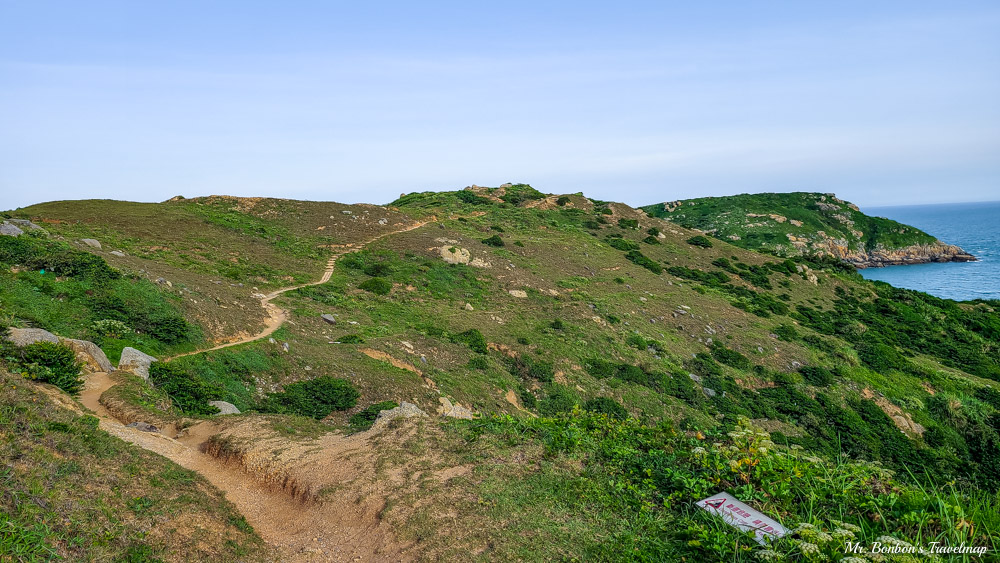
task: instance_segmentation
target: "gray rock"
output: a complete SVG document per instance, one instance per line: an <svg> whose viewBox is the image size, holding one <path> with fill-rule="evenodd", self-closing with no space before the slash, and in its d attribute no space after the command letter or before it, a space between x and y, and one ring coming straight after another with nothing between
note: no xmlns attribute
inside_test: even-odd
<svg viewBox="0 0 1000 563"><path fill-rule="evenodd" d="M125 253L119 250L115 250L110 252L110 254L119 257L125 257L126 255Z"/></svg>
<svg viewBox="0 0 1000 563"><path fill-rule="evenodd" d="M451 402L447 397L439 397L439 401L442 405L438 407L438 413L443 416L447 417L471 420L473 417L473 412L472 410L457 403L453 404Z"/></svg>
<svg viewBox="0 0 1000 563"><path fill-rule="evenodd" d="M160 430L155 426L146 422L134 422L125 426L129 428L134 428L143 432L157 432Z"/></svg>
<svg viewBox="0 0 1000 563"><path fill-rule="evenodd" d="M706 396L710 398L714 397L718 394L712 389L704 386L703 391Z"/></svg>
<svg viewBox="0 0 1000 563"><path fill-rule="evenodd" d="M44 230L43 228L29 220L25 219L10 219L9 222L20 227L24 229L33 230Z"/></svg>
<svg viewBox="0 0 1000 563"><path fill-rule="evenodd" d="M398 418L428 417L428 414L412 403L402 402L399 407L379 412L373 425L370 431L380 430L391 421Z"/></svg>
<svg viewBox="0 0 1000 563"><path fill-rule="evenodd" d="M78 359L82 361L89 367L95 371L104 372L112 372L114 368L102 349L92 342L88 341L66 338L62 338L62 343L73 349L76 353Z"/></svg>
<svg viewBox="0 0 1000 563"><path fill-rule="evenodd" d="M43 342L59 343L59 338L53 334L42 329L32 328L9 328L7 339L19 347L26 346L38 342Z"/></svg>
<svg viewBox="0 0 1000 563"><path fill-rule="evenodd" d="M16 226L5 221L2 223L0 223L0 235L17 237L24 233L22 230Z"/></svg>
<svg viewBox="0 0 1000 563"><path fill-rule="evenodd" d="M228 402L222 401L211 401L207 404L214 406L218 408L220 412L218 414L222 415L235 414L241 414L241 411L234 405Z"/></svg>
<svg viewBox="0 0 1000 563"><path fill-rule="evenodd" d="M288 342L284 342L282 345L282 347L283 351L287 353L289 350L289 344Z"/></svg>
<svg viewBox="0 0 1000 563"><path fill-rule="evenodd" d="M474 307L469 303L465 303L464 308L465 310L470 311L474 311Z"/></svg>
<svg viewBox="0 0 1000 563"><path fill-rule="evenodd" d="M101 249L102 247L101 243L95 239L91 239L80 239L80 242L89 246L97 249Z"/></svg>
<svg viewBox="0 0 1000 563"><path fill-rule="evenodd" d="M379 218L378 224L381 225L386 225L388 222L388 220L384 218L380 219Z"/></svg>
<svg viewBox="0 0 1000 563"><path fill-rule="evenodd" d="M688 376L691 380L695 382L700 383L702 382L702 378L699 376L693 373L689 373Z"/></svg>
<svg viewBox="0 0 1000 563"><path fill-rule="evenodd" d="M130 372L148 381L149 377L149 368L152 362L157 362L156 358L131 347L125 347L122 351L118 367L118 370Z"/></svg>
<svg viewBox="0 0 1000 563"><path fill-rule="evenodd" d="M336 320L331 314L322 314L321 317L322 320L332 325L335 325L337 321Z"/></svg>

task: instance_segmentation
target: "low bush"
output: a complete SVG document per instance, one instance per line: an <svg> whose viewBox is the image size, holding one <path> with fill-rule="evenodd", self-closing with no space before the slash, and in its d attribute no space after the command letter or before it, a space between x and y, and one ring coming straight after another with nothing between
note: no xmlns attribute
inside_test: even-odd
<svg viewBox="0 0 1000 563"><path fill-rule="evenodd" d="M178 365L165 362L155 362L149 368L150 382L166 393L177 408L185 414L206 415L218 413L219 409L208 404L209 401L220 399L221 389L207 384L199 378Z"/></svg>
<svg viewBox="0 0 1000 563"><path fill-rule="evenodd" d="M485 239L481 240L482 244L493 247L504 247L505 245L504 241L501 239L499 235L493 235Z"/></svg>
<svg viewBox="0 0 1000 563"><path fill-rule="evenodd" d="M383 296L389 294L392 288L392 283L382 278L377 277L373 277L367 280L366 280L358 285L359 289L367 291L374 294Z"/></svg>
<svg viewBox="0 0 1000 563"><path fill-rule="evenodd" d="M634 230L639 228L638 220L634 219L630 219L620 218L617 223L620 228L625 229L630 229Z"/></svg>
<svg viewBox="0 0 1000 563"><path fill-rule="evenodd" d="M833 383L834 377L832 373L826 368L818 366L804 366L799 371L807 382L812 385L820 387L827 386Z"/></svg>
<svg viewBox="0 0 1000 563"><path fill-rule="evenodd" d="M639 244L633 241L619 237L609 237L606 242L612 247L618 250L625 251L639 250L640 246Z"/></svg>
<svg viewBox="0 0 1000 563"><path fill-rule="evenodd" d="M701 235L697 235L689 238L686 242L691 245L700 247L705 248L709 248L713 247L713 243L706 237Z"/></svg>
<svg viewBox="0 0 1000 563"><path fill-rule="evenodd" d="M375 403L350 417L349 424L354 431L361 431L369 429L374 423L379 413L384 410L389 410L397 407L400 405L393 401L382 401L384 402Z"/></svg>
<svg viewBox="0 0 1000 563"><path fill-rule="evenodd" d="M287 385L282 392L268 394L261 404L259 410L266 412L306 416L319 420L324 418L334 411L342 411L354 407L361 393L348 381L330 376L322 376L314 379L302 381Z"/></svg>
<svg viewBox="0 0 1000 563"><path fill-rule="evenodd" d="M605 414L612 418L622 420L628 418L628 413L622 405L613 399L606 397L597 397L584 402L583 409L588 412Z"/></svg>
<svg viewBox="0 0 1000 563"><path fill-rule="evenodd" d="M82 363L77 360L75 352L66 345L49 342L36 342L19 349L13 348L15 363L25 377L34 380L51 384L56 386L70 394L75 394L79 391L83 383L80 374Z"/></svg>
<svg viewBox="0 0 1000 563"><path fill-rule="evenodd" d="M465 344L473 351L480 354L486 354L488 351L488 345L486 340L482 333L477 329L471 329L451 336L450 341Z"/></svg>
<svg viewBox="0 0 1000 563"><path fill-rule="evenodd" d="M647 257L637 250L633 250L626 253L626 258L630 261L645 268L655 274L659 274L664 270L658 263Z"/></svg>
<svg viewBox="0 0 1000 563"><path fill-rule="evenodd" d="M544 416L554 416L565 413L570 413L578 403L577 397L568 387L557 384L552 384L545 398L538 402L538 412Z"/></svg>
<svg viewBox="0 0 1000 563"><path fill-rule="evenodd" d="M571 199L567 196L561 196L556 200L556 204L559 206L564 206L569 203L570 203Z"/></svg>

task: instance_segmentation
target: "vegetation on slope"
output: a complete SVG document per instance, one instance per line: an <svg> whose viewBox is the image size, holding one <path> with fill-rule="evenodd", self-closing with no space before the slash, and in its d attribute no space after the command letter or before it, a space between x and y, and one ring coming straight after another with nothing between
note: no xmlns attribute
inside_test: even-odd
<svg viewBox="0 0 1000 563"><path fill-rule="evenodd" d="M861 256L877 249L894 250L917 245L928 245L937 242L934 237L916 228L887 219L864 214L854 205L829 194L795 192L791 193L767 193L698 198L645 206L643 210L653 216L663 218L685 227L708 232L737 246L784 256L807 254L830 254L838 247L846 254Z"/></svg>

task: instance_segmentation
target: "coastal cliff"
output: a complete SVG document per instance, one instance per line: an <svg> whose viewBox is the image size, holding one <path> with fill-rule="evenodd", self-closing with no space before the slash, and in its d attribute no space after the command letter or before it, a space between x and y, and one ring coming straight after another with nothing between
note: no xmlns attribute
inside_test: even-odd
<svg viewBox="0 0 1000 563"><path fill-rule="evenodd" d="M810 255L835 258L860 268L940 262L967 262L977 259L958 246L946 243L914 227L885 218L866 215L858 206L829 194L797 192L752 194L673 201L643 207L647 214L669 220L685 227L697 229L735 245L780 256Z"/></svg>

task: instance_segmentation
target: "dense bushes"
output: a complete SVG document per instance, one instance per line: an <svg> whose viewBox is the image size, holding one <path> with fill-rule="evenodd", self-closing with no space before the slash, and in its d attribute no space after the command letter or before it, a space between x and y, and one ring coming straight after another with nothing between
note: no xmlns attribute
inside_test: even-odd
<svg viewBox="0 0 1000 563"><path fill-rule="evenodd" d="M30 379L54 385L71 394L75 394L79 391L83 383L80 374L82 363L77 360L75 352L66 345L44 341L35 343L19 348L5 342L3 346L4 355L22 375Z"/></svg>
<svg viewBox="0 0 1000 563"><path fill-rule="evenodd" d="M529 379L533 379L543 383L551 382L554 378L554 371L553 364L542 360L534 359L529 356L524 355L520 355L515 357L508 357L504 358L505 363L507 368L510 373L524 380Z"/></svg>
<svg viewBox="0 0 1000 563"><path fill-rule="evenodd" d="M628 229L635 230L639 228L638 220L634 219L630 219L620 218L617 223L620 228L624 229Z"/></svg>
<svg viewBox="0 0 1000 563"><path fill-rule="evenodd" d="M150 382L168 394L174 405L183 413L205 415L219 413L218 409L207 402L220 398L221 388L206 383L200 378L177 364L162 362L155 362L149 367Z"/></svg>
<svg viewBox="0 0 1000 563"><path fill-rule="evenodd" d="M574 408L578 403L577 397L570 389L565 386L556 384L552 384L549 389L546 397L538 402L538 410L541 415L546 416L554 416L560 414L572 412Z"/></svg>
<svg viewBox="0 0 1000 563"><path fill-rule="evenodd" d="M259 407L262 412L289 414L311 417L318 420L324 418L334 411L342 411L353 407L361 394L349 381L329 376L322 376L315 379L302 381L286 385L282 392L268 394Z"/></svg>
<svg viewBox="0 0 1000 563"><path fill-rule="evenodd" d="M623 251L630 251L637 250L641 247L639 244L633 241L619 237L609 237L606 242L615 249Z"/></svg>
<svg viewBox="0 0 1000 563"><path fill-rule="evenodd" d="M504 247L505 245L504 241L502 240L500 236L495 234L487 238L480 241L482 244L493 247Z"/></svg>

